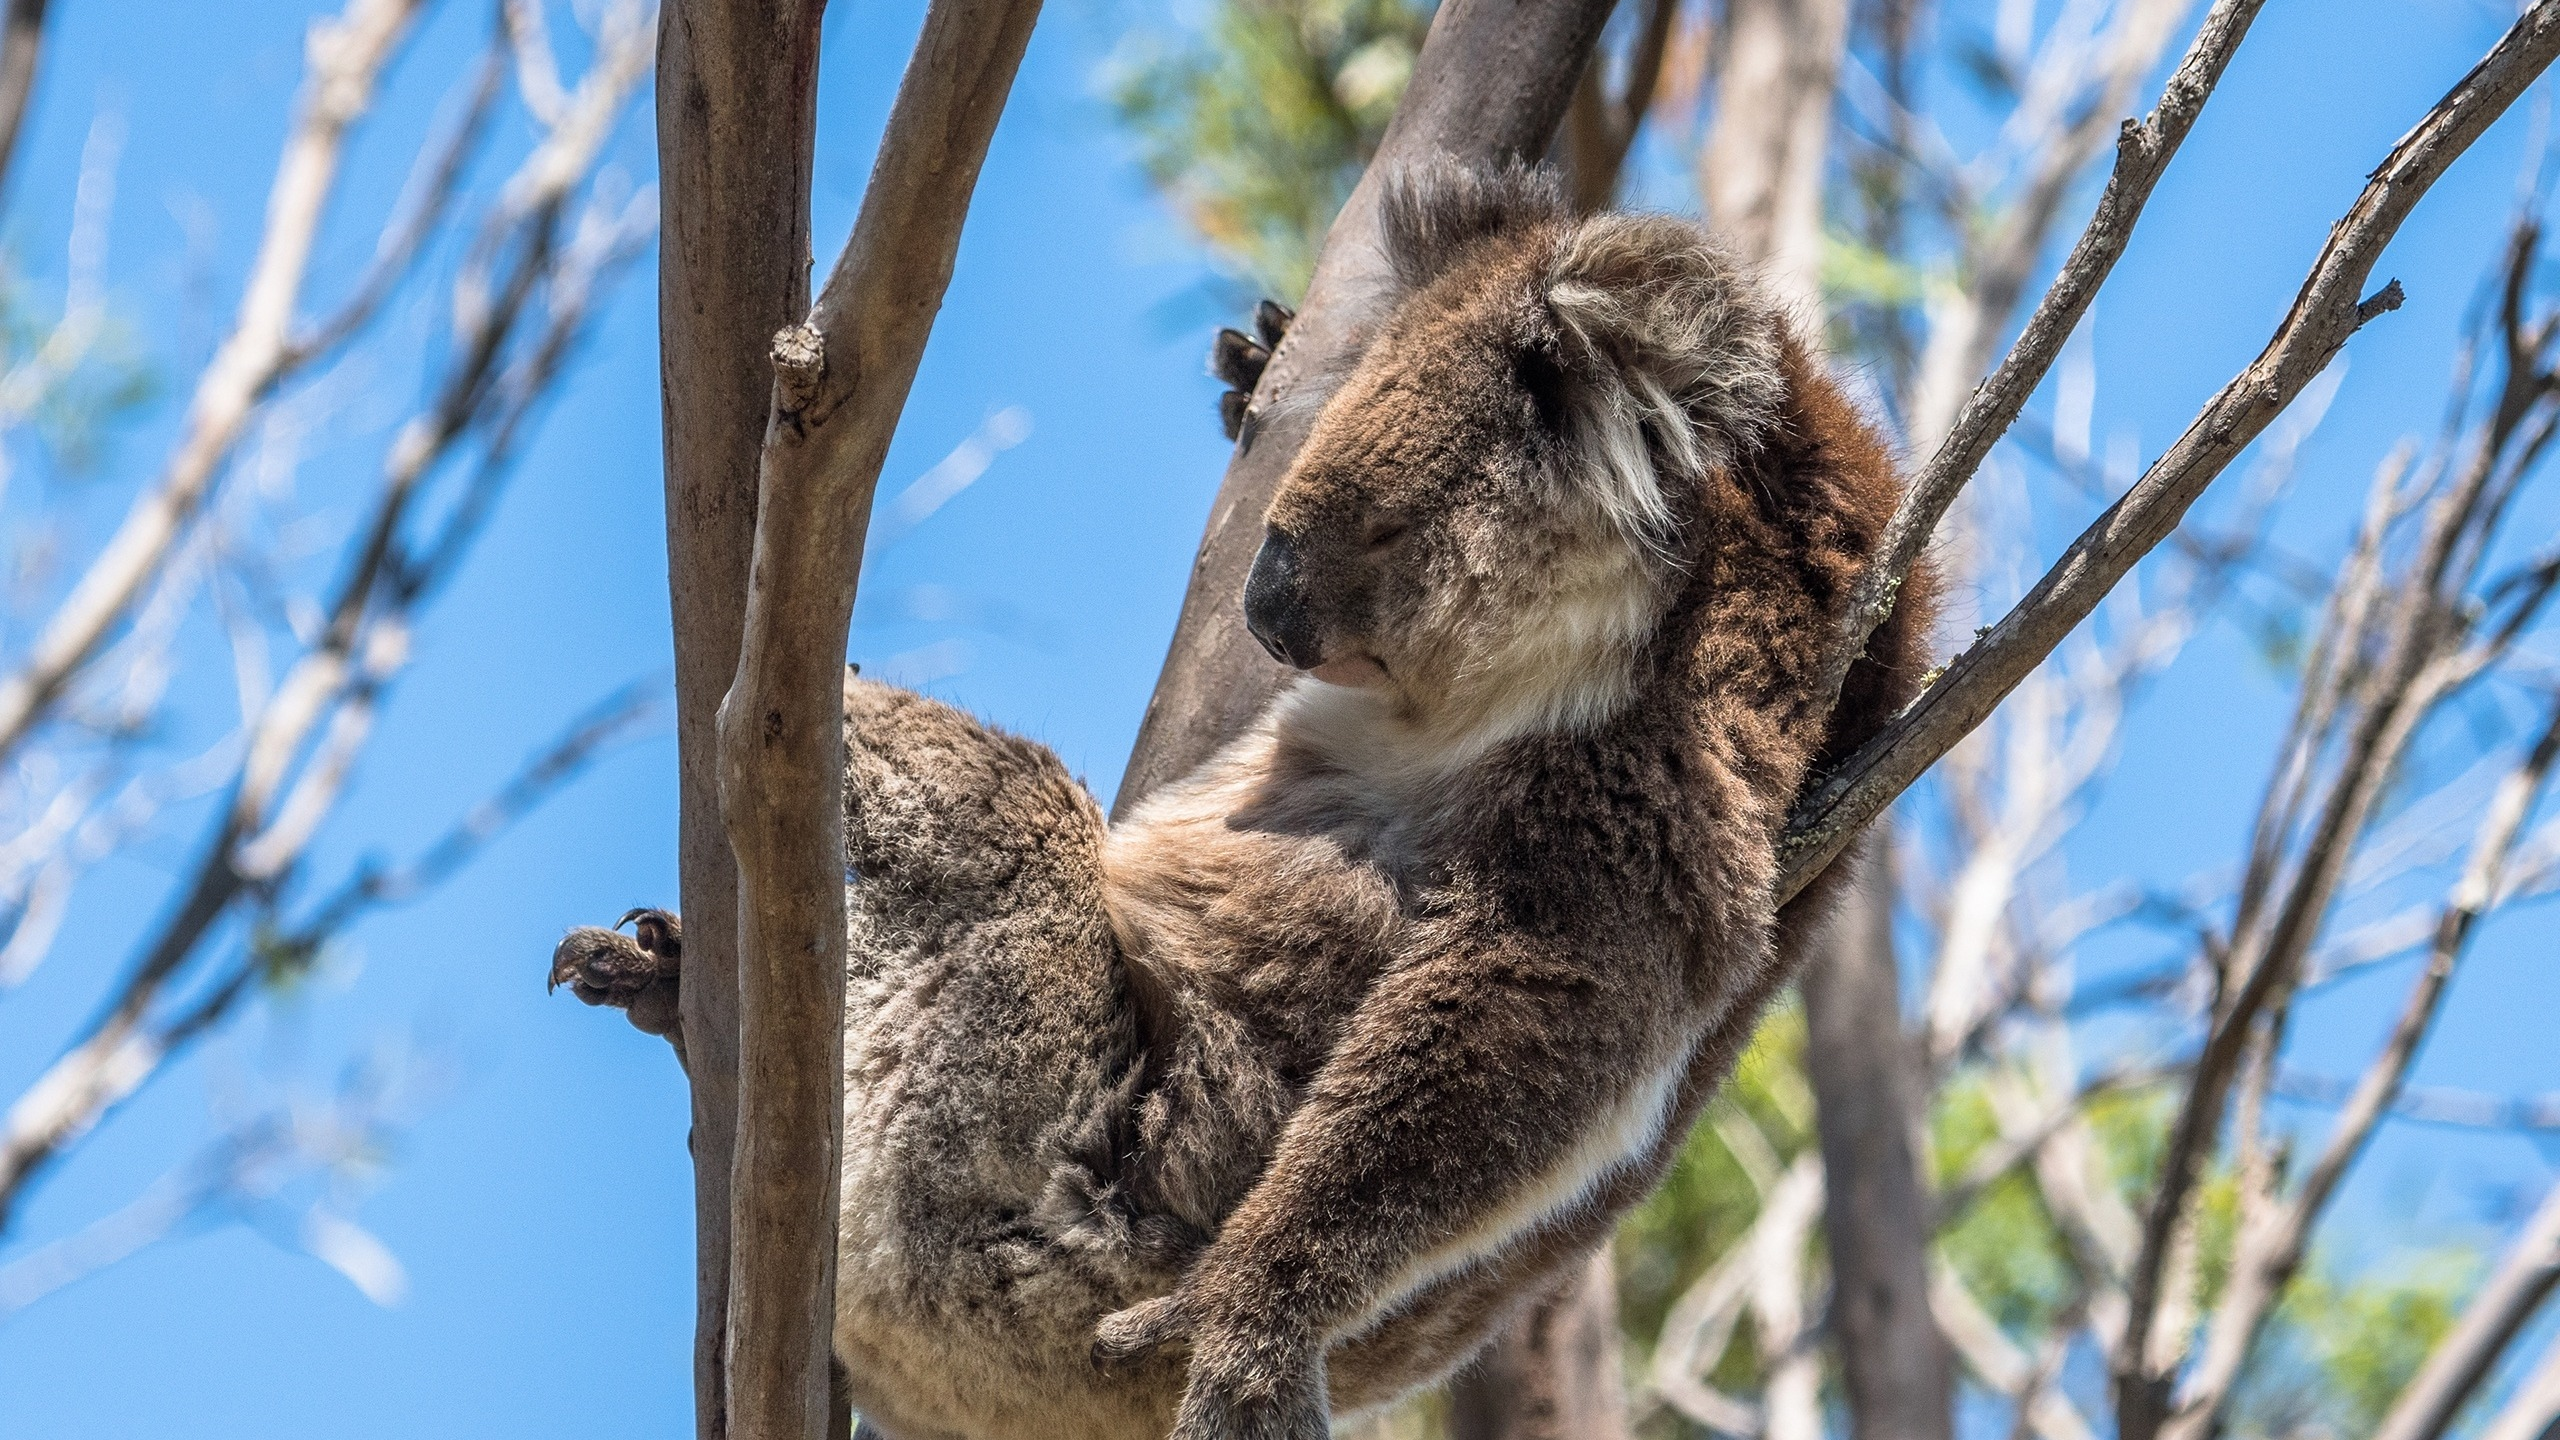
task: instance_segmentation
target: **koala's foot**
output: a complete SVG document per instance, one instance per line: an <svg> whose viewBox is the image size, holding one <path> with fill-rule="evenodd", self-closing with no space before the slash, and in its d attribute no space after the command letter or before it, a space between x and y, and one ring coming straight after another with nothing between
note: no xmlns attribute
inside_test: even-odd
<svg viewBox="0 0 2560 1440"><path fill-rule="evenodd" d="M649 1034L675 1037L679 1023L678 1002L681 965L681 922L675 914L643 906L626 913L614 928L580 927L569 932L556 947L549 976L549 989L566 984L583 1003L622 1008L634 1026ZM618 932L625 924L633 926L632 937Z"/></svg>
<svg viewBox="0 0 2560 1440"><path fill-rule="evenodd" d="M1293 1345L1200 1326L1180 1293L1153 1299L1104 1317L1098 1324L1092 1353L1096 1364L1108 1371L1164 1351L1186 1349L1190 1352L1185 1393L1169 1440L1328 1440L1330 1416L1322 1348L1316 1343Z"/></svg>
<svg viewBox="0 0 2560 1440"><path fill-rule="evenodd" d="M1221 424L1227 439L1249 445L1247 437L1250 402L1271 357L1295 317L1294 312L1272 300L1264 299L1255 306L1253 335L1233 328L1221 329L1214 342L1210 362L1211 373L1229 388L1220 398Z"/></svg>

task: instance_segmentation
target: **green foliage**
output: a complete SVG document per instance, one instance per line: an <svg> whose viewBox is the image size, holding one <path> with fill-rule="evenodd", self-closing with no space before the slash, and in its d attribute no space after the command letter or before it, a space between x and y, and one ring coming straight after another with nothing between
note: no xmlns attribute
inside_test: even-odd
<svg viewBox="0 0 2560 1440"><path fill-rule="evenodd" d="M2307 1334L2322 1365L2341 1433L2371 1433L2426 1357L2451 1329L2480 1262L2476 1251L2457 1247L2431 1252L2410 1264L2384 1275L2345 1280L2322 1269L2299 1281L2285 1308L2284 1319Z"/></svg>
<svg viewBox="0 0 2560 1440"><path fill-rule="evenodd" d="M2069 1252L2028 1172L2017 1168L1986 1189L1944 1232L1938 1249L1985 1309L2008 1330L2022 1332L2043 1328L2070 1299L2074 1277ZM1939 1161L1941 1186L1963 1173L2000 1133L1980 1080L1962 1079L1942 1091L1933 1120L1933 1142Z"/></svg>
<svg viewBox="0 0 2560 1440"><path fill-rule="evenodd" d="M157 394L156 378L142 356L142 347L131 326L110 312L84 322L65 324L50 306L38 304L12 261L0 255L0 372L28 390L11 397L63 476L76 479L93 472L103 460L106 443L130 417Z"/></svg>
<svg viewBox="0 0 2560 1440"><path fill-rule="evenodd" d="M1372 155L1406 84L1431 13L1419 0L1215 0L1198 34L1134 34L1113 64L1109 87L1118 112L1139 140L1146 170L1228 269L1250 285L1293 304L1301 299L1326 230Z"/></svg>
<svg viewBox="0 0 2560 1440"><path fill-rule="evenodd" d="M2331 1264L2314 1263L2298 1277L2253 1354L2249 1374L2234 1398L2230 1430L2240 1436L2358 1435L2371 1433L2431 1349L2449 1332L2480 1266L2478 1253L2464 1246L2448 1246L2369 1273L2350 1274Z"/></svg>
<svg viewBox="0 0 2560 1440"><path fill-rule="evenodd" d="M1836 230L1825 236L1820 284L1830 305L1919 306L1930 297L1930 277L1924 269L1906 259L1883 252L1852 235Z"/></svg>
<svg viewBox="0 0 2560 1440"><path fill-rule="evenodd" d="M1621 1224L1616 1245L1622 1323L1631 1342L1648 1350L1679 1295L1748 1232L1759 1208L1759 1191L1746 1164L1728 1147L1719 1124L1698 1126L1662 1186ZM1802 1010L1791 1001L1765 1020L1718 1103L1732 1102L1739 1114L1725 1123L1753 1126L1781 1162L1789 1160L1813 1140L1814 1106L1801 1069L1805 1032ZM1740 1344L1727 1363L1745 1373L1717 1372L1726 1383L1746 1382L1753 1362Z"/></svg>

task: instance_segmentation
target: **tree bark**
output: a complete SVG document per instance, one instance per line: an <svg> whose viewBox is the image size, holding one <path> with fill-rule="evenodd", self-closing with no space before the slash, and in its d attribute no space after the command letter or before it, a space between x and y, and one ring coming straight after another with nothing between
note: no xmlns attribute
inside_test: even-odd
<svg viewBox="0 0 2560 1440"><path fill-rule="evenodd" d="M697 1227L696 1432L700 1440L727 1435L725 1372L738 1057L736 868L719 809L716 720L740 656L754 531L758 466L771 393L770 338L807 312L816 73L822 0L669 0L661 13L656 104L661 178L660 307L665 498L677 709L680 898L687 925L682 1032L691 1093Z"/></svg>
<svg viewBox="0 0 2560 1440"><path fill-rule="evenodd" d="M1894 896L1886 830L1879 830L1850 862L1860 866L1832 928L1800 982L1808 1022L1807 1067L1816 1097L1819 1140L1827 1178L1825 1227L1833 1273L1830 1335L1842 1369L1852 1440L1951 1440L1953 1429L1952 1359L1930 1309L1927 1253L1933 1219L1914 1135L1924 1102L1916 1048L1903 1030L1892 922Z"/></svg>
<svg viewBox="0 0 2560 1440"><path fill-rule="evenodd" d="M1450 1434L1468 1440L1626 1440L1628 1427L1622 1374L1613 1254L1606 1247L1592 1255L1586 1268L1512 1326L1450 1384Z"/></svg>

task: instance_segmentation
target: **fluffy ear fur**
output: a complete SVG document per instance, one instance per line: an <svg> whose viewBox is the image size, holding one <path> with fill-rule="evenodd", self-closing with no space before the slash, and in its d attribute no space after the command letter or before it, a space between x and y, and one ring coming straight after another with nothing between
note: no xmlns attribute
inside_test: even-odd
<svg viewBox="0 0 2560 1440"><path fill-rule="evenodd" d="M1788 392L1779 359L1785 320L1737 260L1695 224L1666 217L1611 214L1577 220L1554 173L1517 164L1489 171L1442 160L1389 177L1381 202L1382 239L1401 293L1409 298L1493 242L1543 244L1552 247L1521 326L1517 375L1522 388L1560 439L1568 483L1580 487L1629 538L1652 550L1668 550L1676 517L1670 494L1720 471L1738 474L1779 419Z"/></svg>
<svg viewBox="0 0 2560 1440"><path fill-rule="evenodd" d="M1666 486L1700 481L1716 470L1730 471L1760 447L1784 404L1786 389L1780 361L1782 320L1745 272L1714 239L1692 224L1660 217L1605 215L1580 223L1561 241L1546 276L1544 300L1574 364L1571 440L1604 508L1633 533L1659 538L1672 517Z"/></svg>
<svg viewBox="0 0 2560 1440"><path fill-rule="evenodd" d="M1554 172L1514 162L1499 169L1475 168L1441 156L1389 175L1380 200L1381 242L1401 293L1408 296L1432 283L1479 243L1523 228L1569 220L1573 211Z"/></svg>

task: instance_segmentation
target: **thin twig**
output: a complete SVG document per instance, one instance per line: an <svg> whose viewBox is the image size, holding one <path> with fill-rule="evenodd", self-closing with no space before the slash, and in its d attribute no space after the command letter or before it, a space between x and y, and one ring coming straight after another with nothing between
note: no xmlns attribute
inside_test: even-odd
<svg viewBox="0 0 2560 1440"><path fill-rule="evenodd" d="M117 531L48 622L28 657L0 685L0 758L14 751L82 669L168 554L184 524L195 514L258 404L282 376L295 351L290 335L316 232L339 172L348 133L371 104L375 81L423 5L423 0L350 0L337 21L316 23L309 36L310 75L269 196L265 231L233 328L200 378L180 440L158 480L138 498Z"/></svg>
<svg viewBox="0 0 2560 1440"><path fill-rule="evenodd" d="M2192 127L2265 0L2219 0L2144 121L2126 121L2119 134L2117 163L2090 221L2007 358L1969 398L1925 468L1910 482L1850 600L1821 679L1821 694L1835 695L1877 626L1891 613L1896 594L1950 505L2036 389L2128 244L2150 194Z"/></svg>

